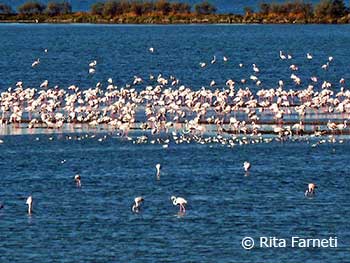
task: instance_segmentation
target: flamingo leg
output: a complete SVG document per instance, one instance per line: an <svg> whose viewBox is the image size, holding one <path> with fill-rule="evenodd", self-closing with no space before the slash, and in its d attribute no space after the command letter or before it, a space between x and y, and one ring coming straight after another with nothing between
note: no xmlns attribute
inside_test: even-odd
<svg viewBox="0 0 350 263"><path fill-rule="evenodd" d="M187 211L186 210L185 208L181 203L180 206L181 207L183 212Z"/></svg>

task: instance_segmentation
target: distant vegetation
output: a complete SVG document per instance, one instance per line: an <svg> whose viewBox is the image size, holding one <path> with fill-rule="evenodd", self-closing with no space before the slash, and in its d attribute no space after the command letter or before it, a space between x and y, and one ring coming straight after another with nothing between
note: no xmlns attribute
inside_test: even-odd
<svg viewBox="0 0 350 263"><path fill-rule="evenodd" d="M343 18L349 15L349 9L345 5L344 0L321 0L315 7L311 3L298 0L293 1L289 1L284 3L268 3L262 2L260 5L260 10L256 13L252 12L249 14L246 13L246 16L250 16L258 18L272 19L276 19L281 18L289 20L287 21L303 20L307 22L323 22L328 23L334 22L338 19Z"/></svg>
<svg viewBox="0 0 350 263"><path fill-rule="evenodd" d="M148 1L132 0L109 0L93 3L89 12L77 12L73 13L71 5L68 1L51 1L47 5L43 4L38 1L29 1L13 10L10 6L0 3L0 21L12 22L10 21L30 22L34 20L38 22L77 22L100 23L350 23L349 7L348 9L343 0L322 0L315 6L308 2L300 0L289 1L282 3L270 3L262 2L256 11L249 7L244 7L244 15L234 14L217 14L217 9L214 5L207 1L203 1L193 6L187 3L181 2L172 2L165 0Z"/></svg>

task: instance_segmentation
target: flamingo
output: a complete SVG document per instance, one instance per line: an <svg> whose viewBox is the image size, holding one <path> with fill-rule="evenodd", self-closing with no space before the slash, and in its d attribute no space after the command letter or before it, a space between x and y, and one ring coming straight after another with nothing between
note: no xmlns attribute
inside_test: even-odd
<svg viewBox="0 0 350 263"><path fill-rule="evenodd" d="M309 53L307 53L306 56L308 60L311 60L313 58L311 54Z"/></svg>
<svg viewBox="0 0 350 263"><path fill-rule="evenodd" d="M76 186L79 187L81 187L81 176L78 174L77 173L74 177L75 183L76 181Z"/></svg>
<svg viewBox="0 0 350 263"><path fill-rule="evenodd" d="M211 64L214 64L216 61L216 56L214 54L212 61L211 59Z"/></svg>
<svg viewBox="0 0 350 263"><path fill-rule="evenodd" d="M160 174L161 166L158 162L158 164L156 164L156 174L157 180L160 180Z"/></svg>
<svg viewBox="0 0 350 263"><path fill-rule="evenodd" d="M32 67L35 67L40 64L40 58L37 59L37 60L32 63Z"/></svg>
<svg viewBox="0 0 350 263"><path fill-rule="evenodd" d="M253 70L255 73L259 73L260 71L258 67L257 68L256 64L253 64Z"/></svg>
<svg viewBox="0 0 350 263"><path fill-rule="evenodd" d="M183 212L185 213L186 211L185 206L187 203L187 202L184 198L180 197L178 197L172 196L171 199L173 201L173 205L177 206L178 204L180 209L179 212Z"/></svg>
<svg viewBox="0 0 350 263"><path fill-rule="evenodd" d="M33 200L32 196L29 196L26 201L26 203L28 206L28 213L29 215L32 214Z"/></svg>
<svg viewBox="0 0 350 263"><path fill-rule="evenodd" d="M285 60L286 58L286 57L282 52L281 50L279 53L280 59Z"/></svg>
<svg viewBox="0 0 350 263"><path fill-rule="evenodd" d="M144 201L144 198L140 196L138 198L137 196L134 200L135 203L134 204L132 207L132 210L134 213L138 213L140 210L141 203Z"/></svg>
<svg viewBox="0 0 350 263"><path fill-rule="evenodd" d="M317 187L317 185L313 183L309 183L308 186L308 188L305 192L305 196L311 196L315 194L315 190Z"/></svg>
<svg viewBox="0 0 350 263"><path fill-rule="evenodd" d="M89 63L89 67L95 67L97 65L97 61L95 60Z"/></svg>
<svg viewBox="0 0 350 263"><path fill-rule="evenodd" d="M251 164L249 162L245 161L243 165L243 167L245 171L245 172L249 172L250 168L251 168Z"/></svg>

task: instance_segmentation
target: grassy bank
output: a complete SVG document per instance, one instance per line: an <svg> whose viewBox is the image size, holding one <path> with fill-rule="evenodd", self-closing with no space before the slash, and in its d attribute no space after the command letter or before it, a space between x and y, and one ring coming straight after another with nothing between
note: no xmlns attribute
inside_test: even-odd
<svg viewBox="0 0 350 263"><path fill-rule="evenodd" d="M221 24L219 23L250 24L254 23L263 24L329 24L346 24L350 22L350 14L339 18L324 17L320 18L312 17L307 18L298 16L282 16L275 14L264 15L256 13L249 15L223 14L198 15L196 14L176 14L172 15L152 14L138 16L131 14L127 14L111 17L107 16L93 15L89 13L81 12L71 14L51 16L43 14L35 15L0 15L0 22L3 23L94 23L117 24L199 24Z"/></svg>

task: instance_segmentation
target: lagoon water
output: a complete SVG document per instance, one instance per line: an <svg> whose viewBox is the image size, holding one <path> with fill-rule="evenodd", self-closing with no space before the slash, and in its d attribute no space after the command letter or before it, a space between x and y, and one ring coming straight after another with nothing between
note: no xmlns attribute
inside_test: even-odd
<svg viewBox="0 0 350 263"><path fill-rule="evenodd" d="M345 140L343 144L324 144L314 148L304 141L237 146L231 149L220 145L172 144L166 150L157 144L137 145L114 134L99 132L91 139L93 132L89 131L90 137L81 137L87 133L73 134L69 140L66 133L54 134L0 136L4 143L0 145L0 200L5 206L0 212L0 262L243 262L346 262L350 242L349 219L350 215L349 141ZM314 25L266 25L230 26L224 25L152 26L58 25L13 25L0 25L0 87L3 91L21 79L25 85L36 87L47 78L52 86L66 87L72 84L87 88L110 77L119 85L131 82L134 75L146 78L150 74L174 75L193 88L199 88L214 79L222 86L227 78L249 78L252 62L259 66L263 87L275 87L278 80L283 77L287 87L296 88L289 79L289 62L279 60L279 50L291 53L300 69L298 73L306 86L312 74L331 81L337 91L340 87L337 81L342 77L349 79L350 54L348 49L350 26ZM256 238L263 236L289 239L293 236L320 238L338 237L338 248L290 248L258 248L243 250L240 240L247 235ZM169 198L173 195L185 197L189 203L186 216L177 216L178 208L173 206ZM146 197L140 214L131 214L133 198L140 195ZM202 70L198 63L202 61L209 63L213 55L230 58L226 65L221 61ZM315 182L319 186L315 198L304 198L304 192L309 182ZM30 218L26 213L25 199L30 193L34 199L34 213ZM94 76L88 74L88 63L95 58L98 62ZM162 163L161 181L155 181L155 163ZM82 175L82 189L76 189L73 178L77 172ZM252 164L250 175L245 177L242 165L248 159ZM329 55L335 58L328 72L321 70ZM30 64L40 56L41 64L33 69ZM306 61L306 52L313 53L313 61ZM147 50L152 46L156 50L152 55ZM242 69L237 66L241 62L247 66ZM50 51L46 54L42 51L46 48ZM99 141L105 134L107 139Z"/></svg>

